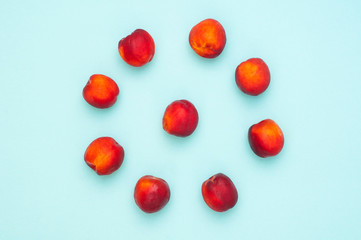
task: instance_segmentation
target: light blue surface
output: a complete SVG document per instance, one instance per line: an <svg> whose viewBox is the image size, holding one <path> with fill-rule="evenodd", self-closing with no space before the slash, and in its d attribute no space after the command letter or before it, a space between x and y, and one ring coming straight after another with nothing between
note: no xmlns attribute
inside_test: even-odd
<svg viewBox="0 0 361 240"><path fill-rule="evenodd" d="M1 2L0 15L0 114L0 240L38 239L168 239L178 240L191 239L293 239L361 239L361 76L361 1L228 1L162 1L78 1L6 1ZM120 169L111 176L99 177L83 162L84 151L90 142L99 136L112 136L125 148L125 160ZM212 60L202 59L192 51L188 43L189 30L198 22L209 17L216 19L225 27L227 42L224 52L217 58ZM247 134L249 126L266 118L271 118L279 124L285 134L285 146L279 156L263 160L255 156L248 145ZM185 98L197 107L200 118L198 127L191 137L182 139L167 135L161 128L161 119L166 106L174 100ZM141 212L134 203L133 192L136 181L146 173L166 179L171 189L171 200L161 212L150 215ZM227 175L234 181L239 193L239 203L227 213L216 213L209 209L202 200L200 188L203 181L219 171ZM251 57L262 57L269 66L271 73L271 85L265 93L257 97L247 96L239 91L234 80L234 70L239 63ZM117 50L118 41L137 28L144 28L154 37L157 51L152 62L142 68L133 68L122 61ZM96 110L82 99L82 90L91 74L100 73L112 77L119 85L120 95L116 104L108 110Z"/></svg>

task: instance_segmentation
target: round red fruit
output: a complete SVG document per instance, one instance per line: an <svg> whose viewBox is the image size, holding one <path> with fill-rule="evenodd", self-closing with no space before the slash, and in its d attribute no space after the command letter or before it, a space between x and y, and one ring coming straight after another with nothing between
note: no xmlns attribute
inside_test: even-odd
<svg viewBox="0 0 361 240"><path fill-rule="evenodd" d="M278 154L282 149L284 145L284 137L283 133L281 129L272 119L267 119L253 125L249 129L248 134L248 138L250 146L254 153L260 157L264 158L274 156Z"/></svg>
<svg viewBox="0 0 361 240"><path fill-rule="evenodd" d="M153 176L147 175L140 178L136 184L134 191L134 198L137 205L141 210L147 213L153 213L158 211L162 209L168 202L170 198L170 190L168 185L166 181L160 178L155 177Z"/></svg>
<svg viewBox="0 0 361 240"><path fill-rule="evenodd" d="M186 100L177 100L168 105L165 111L162 122L163 128L169 134L181 137L185 137L191 135L195 130L198 124L198 113L194 105L190 102Z"/></svg>
<svg viewBox="0 0 361 240"><path fill-rule="evenodd" d="M251 58L244 62L243 62L237 66L235 74L236 83L239 89L245 93L249 95L255 96L260 94L264 92L268 87L270 83L270 72L268 67L266 63L262 59L258 58Z"/></svg>
<svg viewBox="0 0 361 240"><path fill-rule="evenodd" d="M87 165L95 171L99 175L108 175L119 169L119 168L123 162L124 156L124 151L123 147L116 142L113 138L109 137L101 137L96 139L92 142L90 144L87 148L84 155L84 159Z"/></svg>
<svg viewBox="0 0 361 240"><path fill-rule="evenodd" d="M207 19L202 21L193 27L190 32L189 37L189 42L192 49L200 56L206 58L214 58L221 54L225 46L226 42L226 36L225 31L222 25L217 21L213 19Z"/></svg>
<svg viewBox="0 0 361 240"><path fill-rule="evenodd" d="M204 200L209 207L215 211L219 212L223 212L228 210L234 207L238 200L238 193L236 188L230 178L223 174L220 173L213 176L207 180L202 184L202 195Z"/></svg>
<svg viewBox="0 0 361 240"><path fill-rule="evenodd" d="M91 76L86 85L83 89L83 98L91 105L97 108L108 108L112 106L116 101L119 93L119 89L115 81L108 77L104 75L99 74L95 74Z"/></svg>
<svg viewBox="0 0 361 240"><path fill-rule="evenodd" d="M151 35L146 31L142 29L137 29L131 34L124 38L119 41L118 48L119 53L123 60L130 65L135 67L139 67L144 65L152 60L155 52L155 46L154 41Z"/></svg>

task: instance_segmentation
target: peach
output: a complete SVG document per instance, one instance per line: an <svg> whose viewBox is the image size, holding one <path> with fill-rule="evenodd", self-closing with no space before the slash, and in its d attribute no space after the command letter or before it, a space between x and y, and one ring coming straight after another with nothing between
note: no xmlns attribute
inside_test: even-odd
<svg viewBox="0 0 361 240"><path fill-rule="evenodd" d="M190 102L186 100L177 100L168 105L165 111L163 118L162 125L163 123L163 129L168 133L180 137L184 137L188 136L192 134L196 128L198 123L198 113L194 105Z"/></svg>
<svg viewBox="0 0 361 240"><path fill-rule="evenodd" d="M235 74L236 83L239 89L245 93L249 95L256 96L264 92L268 87L270 83L270 72L268 67L266 63L262 59L258 58L252 58L243 62L237 66Z"/></svg>
<svg viewBox="0 0 361 240"><path fill-rule="evenodd" d="M193 27L190 32L189 37L189 42L192 49L200 56L206 58L214 58L221 54L225 46L226 42L226 36L225 31L222 25L217 21L213 19L207 19L202 21Z"/></svg>
<svg viewBox="0 0 361 240"><path fill-rule="evenodd" d="M219 212L223 212L228 210L234 207L238 200L238 193L236 188L230 178L225 175L221 173L219 173L206 180L202 185L202 195L204 200L209 207L215 211Z"/></svg>
<svg viewBox="0 0 361 240"><path fill-rule="evenodd" d="M142 66L151 61L154 55L155 51L155 46L154 41L151 35L146 31L142 29L137 29L131 34L124 38L119 41L118 48L119 53L123 60L131 66L138 67Z"/></svg>
<svg viewBox="0 0 361 240"><path fill-rule="evenodd" d="M101 137L96 139L92 142L90 144L87 148L84 155L84 159L87 165L95 171L99 175L108 175L119 169L123 161L124 157L124 152L123 147L116 142L113 138L109 137Z"/></svg>
<svg viewBox="0 0 361 240"><path fill-rule="evenodd" d="M170 190L168 185L166 181L160 178L155 177L153 176L147 175L140 178L136 184L134 191L134 198L137 205L141 210L147 213L153 213L158 211L162 209L168 202L170 198Z"/></svg>
<svg viewBox="0 0 361 240"><path fill-rule="evenodd" d="M91 76L86 85L83 89L83 99L91 105L97 108L108 108L112 106L116 101L119 93L119 89L115 81L108 77L104 75L99 74L95 74Z"/></svg>
<svg viewBox="0 0 361 240"><path fill-rule="evenodd" d="M260 157L264 158L277 155L282 149L284 144L284 136L282 131L278 125L271 119L267 119L253 125L249 129L248 134L248 138L250 146L254 153Z"/></svg>

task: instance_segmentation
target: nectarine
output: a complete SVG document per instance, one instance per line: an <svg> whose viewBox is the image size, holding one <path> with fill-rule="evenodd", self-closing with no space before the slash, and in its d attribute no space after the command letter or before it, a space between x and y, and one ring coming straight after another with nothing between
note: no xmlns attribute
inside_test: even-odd
<svg viewBox="0 0 361 240"><path fill-rule="evenodd" d="M95 171L99 175L108 175L119 169L119 168L123 162L124 156L124 151L123 147L116 142L113 138L109 137L101 137L96 139L92 142L90 144L87 148L84 155L84 159L87 165Z"/></svg>
<svg viewBox="0 0 361 240"><path fill-rule="evenodd" d="M158 211L162 209L168 202L170 198L170 190L167 182L160 178L155 177L153 176L147 175L140 178L136 184L134 191L134 198L137 205L141 210L147 213L153 213Z"/></svg>
<svg viewBox="0 0 361 240"><path fill-rule="evenodd" d="M215 211L219 212L223 212L228 210L234 207L238 200L238 193L236 188L230 178L223 174L220 173L213 176L207 180L202 184L202 195L204 200L209 207Z"/></svg>
<svg viewBox="0 0 361 240"><path fill-rule="evenodd" d="M119 93L119 89L115 81L108 77L104 75L99 74L95 74L91 76L86 85L83 89L83 98L91 105L97 108L108 108L112 106L116 101Z"/></svg>
<svg viewBox="0 0 361 240"><path fill-rule="evenodd" d="M154 41L151 35L146 31L142 29L137 29L131 34L124 38L119 41L118 48L119 53L123 60L130 65L135 67L139 67L144 65L152 60L155 52L155 46Z"/></svg>
<svg viewBox="0 0 361 240"><path fill-rule="evenodd" d="M270 83L270 72L268 67L266 63L262 59L258 58L252 58L243 62L237 66L235 74L236 83L239 89L245 93L249 95L255 96L260 94L264 92L268 87Z"/></svg>
<svg viewBox="0 0 361 240"><path fill-rule="evenodd" d="M222 25L217 21L213 19L207 19L202 21L193 27L190 32L189 37L189 42L192 49L200 56L206 58L214 58L221 54L225 46L226 42L226 36L225 31Z"/></svg>
<svg viewBox="0 0 361 240"><path fill-rule="evenodd" d="M248 134L248 138L250 146L254 153L260 157L264 158L277 155L282 149L284 144L284 137L283 133L281 129L272 119L267 119L253 125L249 129Z"/></svg>
<svg viewBox="0 0 361 240"><path fill-rule="evenodd" d="M198 113L194 105L190 102L186 100L177 100L168 105L166 109L164 114L162 123L163 125L163 129L168 133L175 136L184 137L188 136L192 134L196 128L198 123Z"/></svg>

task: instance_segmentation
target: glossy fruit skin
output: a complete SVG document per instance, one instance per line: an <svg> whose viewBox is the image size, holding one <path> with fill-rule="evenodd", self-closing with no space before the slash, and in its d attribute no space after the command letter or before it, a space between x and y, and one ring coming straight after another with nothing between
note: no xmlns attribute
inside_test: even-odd
<svg viewBox="0 0 361 240"><path fill-rule="evenodd" d="M239 89L245 93L249 95L256 96L264 92L268 87L270 83L270 72L268 67L266 63L262 59L258 58L252 58L243 62L237 66L235 74L236 83Z"/></svg>
<svg viewBox="0 0 361 240"><path fill-rule="evenodd" d="M195 130L198 124L199 117L196 109L194 105L190 102L186 100L177 100L168 105L164 114L162 122L163 128L167 133L180 137L186 137L192 134Z"/></svg>
<svg viewBox="0 0 361 240"><path fill-rule="evenodd" d="M83 89L83 99L91 105L97 108L108 108L112 106L116 101L119 93L119 89L115 81L107 76L100 74L93 74L89 79L86 85Z"/></svg>
<svg viewBox="0 0 361 240"><path fill-rule="evenodd" d="M136 67L140 67L144 65L152 60L155 52L155 44L153 39L151 35L146 31L142 29L137 29L131 34L124 38L119 41L118 46L118 50L120 55L125 62L132 66Z"/></svg>
<svg viewBox="0 0 361 240"><path fill-rule="evenodd" d="M207 180L202 184L202 195L204 200L209 207L213 210L217 212L223 212L228 210L234 207L238 200L238 193L236 188L231 179L222 173L218 173Z"/></svg>
<svg viewBox="0 0 361 240"><path fill-rule="evenodd" d="M113 138L109 137L101 137L96 139L92 142L90 144L87 148L84 155L84 159L87 165L95 171L99 175L108 175L112 173L118 169L122 165L124 158L124 151L123 147L116 142Z"/></svg>
<svg viewBox="0 0 361 240"><path fill-rule="evenodd" d="M168 185L166 181L160 178L155 177L153 176L147 175L140 178L136 184L134 191L134 198L137 205L141 210L147 213L152 213L157 212L163 208L169 201L170 197L170 190Z"/></svg>
<svg viewBox="0 0 361 240"><path fill-rule="evenodd" d="M217 21L213 19L207 19L202 21L193 27L190 32L189 37L189 42L192 49L200 56L206 58L214 58L220 55L224 48L226 43L226 36L225 31L222 25Z"/></svg>
<svg viewBox="0 0 361 240"><path fill-rule="evenodd" d="M274 156L278 154L282 149L284 145L284 137L283 133L281 129L272 119L267 119L253 125L249 129L248 134L248 138L250 146L254 153L260 157L264 158Z"/></svg>

